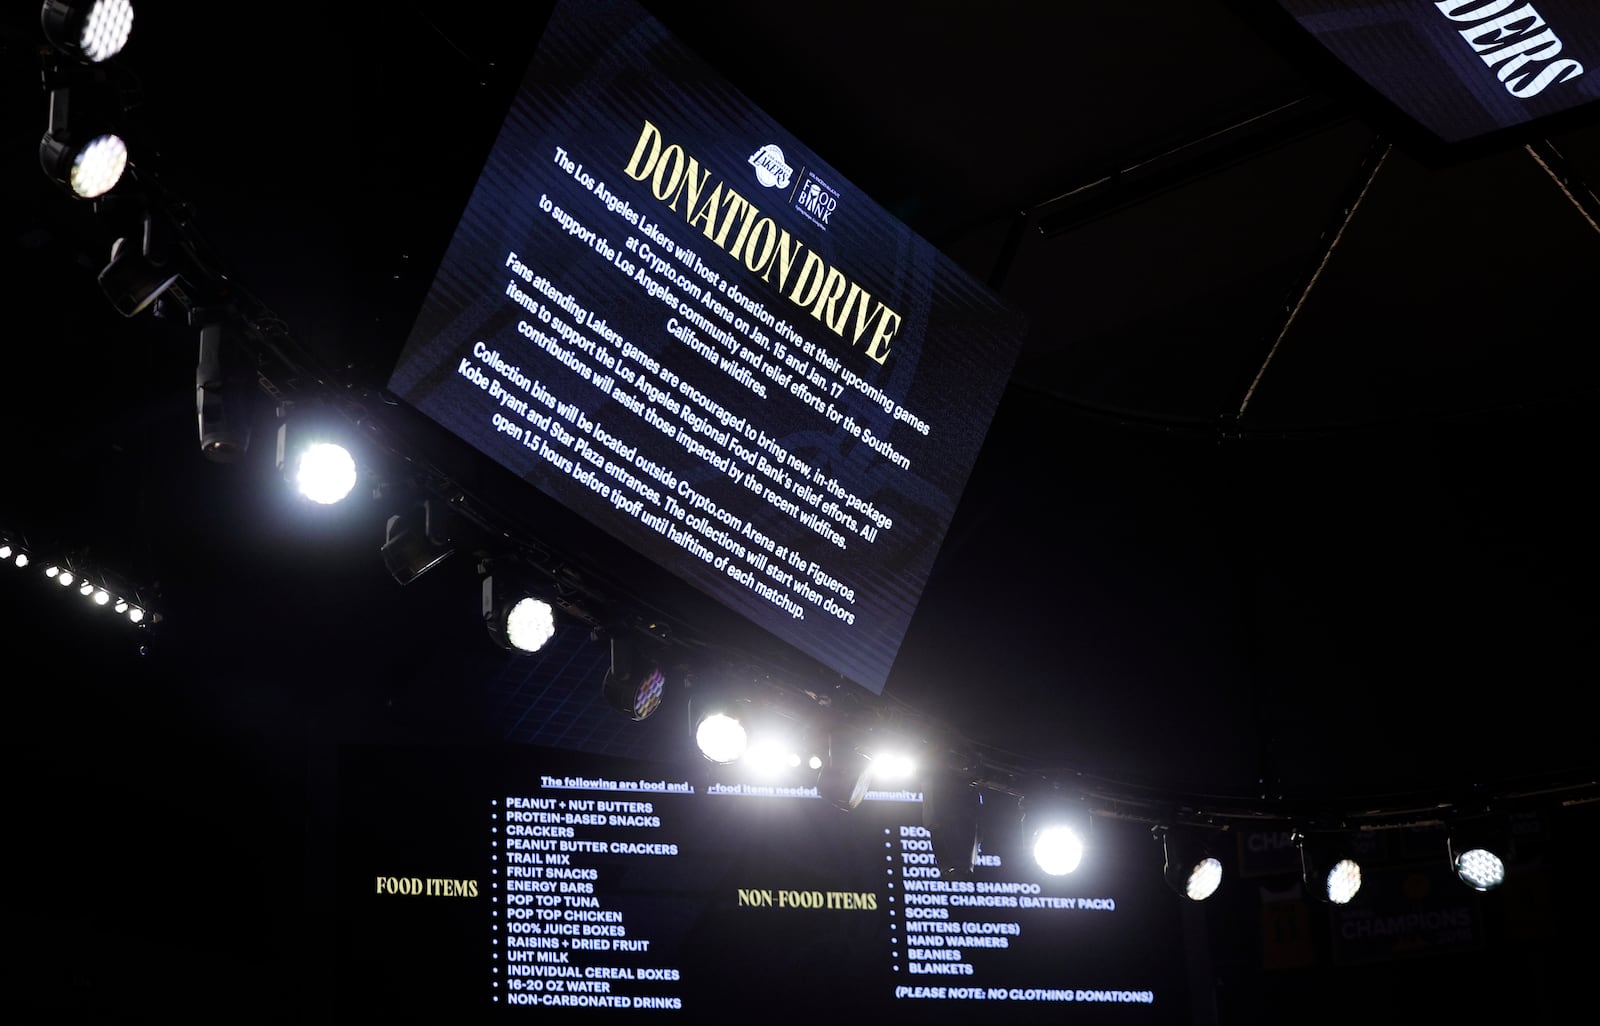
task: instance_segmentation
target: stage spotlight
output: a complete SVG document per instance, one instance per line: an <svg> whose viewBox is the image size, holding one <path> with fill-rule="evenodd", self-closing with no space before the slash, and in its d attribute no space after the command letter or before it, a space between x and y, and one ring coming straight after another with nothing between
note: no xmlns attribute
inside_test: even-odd
<svg viewBox="0 0 1600 1026"><path fill-rule="evenodd" d="M712 712L700 718L697 723L695 733L696 744L702 755L711 762L722 764L731 763L741 758L748 749L748 735L740 719L726 712Z"/></svg>
<svg viewBox="0 0 1600 1026"><path fill-rule="evenodd" d="M85 597L89 597L93 594L95 587L91 581L83 580L79 587L79 594Z"/></svg>
<svg viewBox="0 0 1600 1026"><path fill-rule="evenodd" d="M1045 873L1056 876L1071 874L1078 869L1087 849L1091 817L1080 801L1062 796L1048 796L1043 798L1030 798L1023 801L1023 831L1037 866Z"/></svg>
<svg viewBox="0 0 1600 1026"><path fill-rule="evenodd" d="M660 654L654 647L632 637L617 636L611 639L611 663L602 685L603 696L610 706L637 721L645 720L660 707L666 685L666 675L661 665Z"/></svg>
<svg viewBox="0 0 1600 1026"><path fill-rule="evenodd" d="M147 215L144 219L140 239L136 246L127 236L114 241L109 261L97 277L100 287L115 309L124 317L133 318L146 309L178 281L181 273L168 256L160 230L153 218Z"/></svg>
<svg viewBox="0 0 1600 1026"><path fill-rule="evenodd" d="M278 427L276 457L278 469L303 497L318 504L330 505L345 499L353 490L359 477L355 461L349 450L338 441L333 430L310 426L310 418L302 414L291 414Z"/></svg>
<svg viewBox="0 0 1600 1026"><path fill-rule="evenodd" d="M1484 892L1497 888L1505 881L1506 863L1513 856L1511 831L1505 822L1487 817L1460 821L1450 825L1447 848L1452 870L1463 883L1477 891Z"/></svg>
<svg viewBox="0 0 1600 1026"><path fill-rule="evenodd" d="M1362 882L1361 865L1347 845L1338 837L1325 835L1311 835L1296 831L1293 836L1301 856L1303 882L1318 900L1334 904L1348 904L1359 892Z"/></svg>
<svg viewBox="0 0 1600 1026"><path fill-rule="evenodd" d="M428 499L409 510L392 516L387 520L385 538L380 554L392 577L402 586L410 583L454 553L453 520L446 507L436 500Z"/></svg>
<svg viewBox="0 0 1600 1026"><path fill-rule="evenodd" d="M827 755L819 772L818 789L822 796L837 808L848 811L857 808L869 789L873 773L873 762L860 750L852 733L847 730L830 733Z"/></svg>
<svg viewBox="0 0 1600 1026"><path fill-rule="evenodd" d="M922 815L923 825L927 829L939 867L944 873L971 874L976 864L980 840L978 829L980 794L973 782L965 775L949 772L939 772L931 775L923 787Z"/></svg>
<svg viewBox="0 0 1600 1026"><path fill-rule="evenodd" d="M196 400L199 442L203 456L212 462L229 463L236 461L247 451L251 435L250 413L254 375L238 362L238 348L233 326L222 322L202 324L196 372Z"/></svg>
<svg viewBox="0 0 1600 1026"><path fill-rule="evenodd" d="M127 615L130 621L136 624L143 622L146 618L146 614L144 610L137 606L130 606L127 611Z"/></svg>
<svg viewBox="0 0 1600 1026"><path fill-rule="evenodd" d="M518 580L514 574L491 572L484 576L482 582L482 616L492 638L505 649L521 653L538 652L555 634L555 612L549 601L525 582Z"/></svg>
<svg viewBox="0 0 1600 1026"><path fill-rule="evenodd" d="M1163 844L1165 862L1164 877L1168 885L1177 893L1193 901L1202 901L1212 896L1220 885L1223 874L1222 862L1216 858L1198 835L1187 829L1158 827L1153 831Z"/></svg>
<svg viewBox="0 0 1600 1026"><path fill-rule="evenodd" d="M134 13L130 0L45 0L41 12L42 29L49 42L62 53L94 63L102 62L114 57L124 49L131 35Z"/></svg>
<svg viewBox="0 0 1600 1026"><path fill-rule="evenodd" d="M775 778L798 767L800 759L791 747L775 736L768 735L758 737L750 741L739 761L740 765L747 767L755 774L768 778Z"/></svg>
<svg viewBox="0 0 1600 1026"><path fill-rule="evenodd" d="M29 565L30 559L26 552L19 551L15 554L13 562L15 566L19 568L23 568Z"/></svg>
<svg viewBox="0 0 1600 1026"><path fill-rule="evenodd" d="M917 762L908 752L900 748L877 747L871 757L873 783L901 783L909 781L916 776Z"/></svg>
<svg viewBox="0 0 1600 1026"><path fill-rule="evenodd" d="M13 553L12 547L8 544L0 543L0 560L6 560L10 559Z"/></svg>
<svg viewBox="0 0 1600 1026"><path fill-rule="evenodd" d="M104 195L117 185L126 170L129 160L128 146L116 129L116 109L103 85L97 82L81 82L71 86L59 85L50 91L47 129L40 141L39 156L41 167L47 176L79 198L94 199Z"/></svg>

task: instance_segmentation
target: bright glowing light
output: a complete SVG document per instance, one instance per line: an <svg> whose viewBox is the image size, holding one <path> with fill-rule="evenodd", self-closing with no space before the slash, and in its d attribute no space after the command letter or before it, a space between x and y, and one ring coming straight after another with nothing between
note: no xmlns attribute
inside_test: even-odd
<svg viewBox="0 0 1600 1026"><path fill-rule="evenodd" d="M58 573L56 579L63 587L70 586L75 579L73 573L63 570Z"/></svg>
<svg viewBox="0 0 1600 1026"><path fill-rule="evenodd" d="M696 742L703 755L711 761L725 764L737 760L745 753L747 746L747 737L745 729L740 721L728 715L718 713L705 717L696 729Z"/></svg>
<svg viewBox="0 0 1600 1026"><path fill-rule="evenodd" d="M121 614L126 613L130 605L123 599L119 598L113 607L114 612Z"/></svg>
<svg viewBox="0 0 1600 1026"><path fill-rule="evenodd" d="M1083 841L1072 828L1064 826L1055 826L1043 829L1036 836L1033 853L1036 862L1041 870L1050 875L1065 875L1074 872L1080 864L1084 851Z"/></svg>
<svg viewBox="0 0 1600 1026"><path fill-rule="evenodd" d="M872 763L872 771L875 779L886 781L905 780L915 775L916 763L910 756L895 751L876 755Z"/></svg>
<svg viewBox="0 0 1600 1026"><path fill-rule="evenodd" d="M44 573L47 578L55 578L60 572L59 567L52 565L45 569ZM69 577L68 583L70 583L70 579Z"/></svg>
<svg viewBox="0 0 1600 1026"><path fill-rule="evenodd" d="M1487 891L1499 886L1505 880L1505 864L1501 858L1485 848L1472 848L1457 855L1455 859L1455 870L1462 881L1479 891Z"/></svg>
<svg viewBox="0 0 1600 1026"><path fill-rule="evenodd" d="M133 15L131 0L97 0L85 21L79 42L85 57L93 62L101 62L114 56L124 48L131 34Z"/></svg>
<svg viewBox="0 0 1600 1026"><path fill-rule="evenodd" d="M0 560L8 559L11 557L13 550L8 544L0 544Z"/></svg>
<svg viewBox="0 0 1600 1026"><path fill-rule="evenodd" d="M80 595L87 597L93 594L95 587L90 581L85 581L80 584L79 591Z"/></svg>
<svg viewBox="0 0 1600 1026"><path fill-rule="evenodd" d="M104 606L110 602L110 594L105 588L99 588L93 592L93 601L98 605Z"/></svg>
<svg viewBox="0 0 1600 1026"><path fill-rule="evenodd" d="M773 776L780 774L789 764L790 753L786 745L773 738L762 738L754 741L749 744L740 760L742 764L761 774Z"/></svg>
<svg viewBox="0 0 1600 1026"><path fill-rule="evenodd" d="M143 621L145 617L145 613L142 608L135 606L131 606L128 610L127 614L131 622L135 623L139 623Z"/></svg>
<svg viewBox="0 0 1600 1026"><path fill-rule="evenodd" d="M18 552L15 557L14 561L14 565L19 568L26 567L29 563L29 558L25 552Z"/></svg>
<svg viewBox="0 0 1600 1026"><path fill-rule="evenodd" d="M300 491L306 498L321 504L333 504L345 498L354 488L357 478L356 464L350 453L341 446L330 443L317 443L308 447L301 458L295 481Z"/></svg>
<svg viewBox="0 0 1600 1026"><path fill-rule="evenodd" d="M820 770L824 762L819 755L813 754L807 761L807 766L813 770Z"/></svg>
<svg viewBox="0 0 1600 1026"><path fill-rule="evenodd" d="M1354 898L1361 886L1361 870L1358 863L1350 859L1341 859L1328 872L1325 879L1326 894L1329 901L1335 904L1346 904Z"/></svg>
<svg viewBox="0 0 1600 1026"><path fill-rule="evenodd" d="M554 612L549 602L530 596L525 596L514 603L506 616L505 635L512 646L526 652L535 652L542 648L555 633Z"/></svg>
<svg viewBox="0 0 1600 1026"><path fill-rule="evenodd" d="M128 160L128 152L125 142L114 134L104 134L92 140L80 150L74 158L69 175L69 184L76 195L85 198L95 198L103 195L116 185L125 171Z"/></svg>
<svg viewBox="0 0 1600 1026"><path fill-rule="evenodd" d="M1222 863L1214 857L1207 857L1198 862L1190 874L1184 891L1188 898L1195 901L1201 901L1211 896L1219 887L1223 873Z"/></svg>

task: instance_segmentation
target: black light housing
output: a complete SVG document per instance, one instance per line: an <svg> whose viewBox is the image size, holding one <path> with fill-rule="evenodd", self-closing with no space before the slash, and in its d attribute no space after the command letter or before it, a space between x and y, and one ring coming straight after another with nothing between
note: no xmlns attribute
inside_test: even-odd
<svg viewBox="0 0 1600 1026"><path fill-rule="evenodd" d="M1508 865L1515 857L1511 828L1503 818L1486 815L1460 819L1450 825L1447 841L1447 850L1451 869L1462 882L1476 891L1487 892L1500 886L1505 880Z"/></svg>
<svg viewBox="0 0 1600 1026"><path fill-rule="evenodd" d="M70 84L58 85L50 91L48 127L40 142L39 152L41 167L47 176L78 198L95 199L109 192L121 180L128 163L128 147L117 127L117 109L109 97L108 86L97 77Z"/></svg>
<svg viewBox="0 0 1600 1026"><path fill-rule="evenodd" d="M410 583L455 553L454 519L439 501L429 498L389 518L386 524L385 540L380 550L381 557L392 577L402 586Z"/></svg>
<svg viewBox="0 0 1600 1026"><path fill-rule="evenodd" d="M1341 833L1315 833L1296 830L1293 834L1294 842L1300 851L1303 883L1317 900L1332 904L1347 904L1355 898L1362 885L1361 865L1352 848Z"/></svg>
<svg viewBox="0 0 1600 1026"><path fill-rule="evenodd" d="M1191 828L1157 826L1152 832L1163 844L1164 862L1163 876L1169 887L1176 893L1193 901L1202 901L1212 896L1220 885L1223 874L1222 864L1202 834Z"/></svg>
<svg viewBox="0 0 1600 1026"><path fill-rule="evenodd" d="M619 634L611 638L611 663L602 685L602 693L608 705L636 721L645 720L660 707L667 685L667 678L660 648L628 634Z"/></svg>
<svg viewBox="0 0 1600 1026"><path fill-rule="evenodd" d="M858 807L870 786L872 774L872 761L859 749L855 732L841 728L830 733L827 753L819 773L817 786L822 797L841 810L852 810Z"/></svg>
<svg viewBox="0 0 1600 1026"><path fill-rule="evenodd" d="M221 320L202 324L196 372L196 399L199 443L203 456L212 462L227 463L235 462L247 451L251 435L252 380L240 363L240 351L234 334L237 329L231 324Z"/></svg>
<svg viewBox="0 0 1600 1026"><path fill-rule="evenodd" d="M979 851L979 791L969 775L949 771L938 771L929 775L923 789L922 813L923 823L928 832L939 867L944 874L969 875L976 865Z"/></svg>
<svg viewBox="0 0 1600 1026"><path fill-rule="evenodd" d="M98 276L99 285L119 314L129 318L137 316L177 283L181 275L176 262L163 244L160 229L154 219L147 215L143 220L139 238L123 237L114 242L108 263Z"/></svg>

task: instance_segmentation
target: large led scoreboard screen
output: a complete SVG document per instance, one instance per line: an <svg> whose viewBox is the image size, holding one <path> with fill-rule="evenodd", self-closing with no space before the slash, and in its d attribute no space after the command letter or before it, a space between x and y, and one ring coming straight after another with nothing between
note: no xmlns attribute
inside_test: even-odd
<svg viewBox="0 0 1600 1026"><path fill-rule="evenodd" d="M639 8L624 0L557 3L389 382L392 391L532 485L760 627L870 690L881 691L1022 343L1024 319L768 117Z"/></svg>
<svg viewBox="0 0 1600 1026"><path fill-rule="evenodd" d="M538 1021L584 1015L612 1021L1018 1023L1095 1022L1148 1026L1191 1021L1178 897L1164 886L1147 828L1136 824L1123 842L1108 825L1076 874L1050 878L993 834L973 874L953 877L941 871L923 822L920 791L875 790L848 812L819 797L815 787L774 787L707 772L535 748L448 750L351 746L340 757L338 862L340 1010L368 1021Z"/></svg>
<svg viewBox="0 0 1600 1026"><path fill-rule="evenodd" d="M1507 134L1524 134L1550 119L1600 104L1600 6L1589 0L1280 0L1281 8L1333 56L1406 117L1445 145Z"/></svg>

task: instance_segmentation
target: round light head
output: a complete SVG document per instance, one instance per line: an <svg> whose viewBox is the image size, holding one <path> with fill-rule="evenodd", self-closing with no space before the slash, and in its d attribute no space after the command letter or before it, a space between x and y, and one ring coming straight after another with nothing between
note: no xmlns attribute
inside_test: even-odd
<svg viewBox="0 0 1600 1026"><path fill-rule="evenodd" d="M696 729L696 743L704 757L713 762L723 764L734 762L745 753L748 741L744 725L737 719L723 713L714 713L701 719Z"/></svg>
<svg viewBox="0 0 1600 1026"><path fill-rule="evenodd" d="M1486 848L1475 847L1454 854L1453 867L1459 878L1469 886L1478 891L1492 890L1504 882L1506 870L1504 862L1500 857Z"/></svg>
<svg viewBox="0 0 1600 1026"><path fill-rule="evenodd" d="M130 38L134 12L130 0L45 0L41 14L42 27L49 41L62 52L96 63L110 59L122 51Z"/></svg>
<svg viewBox="0 0 1600 1026"><path fill-rule="evenodd" d="M1207 856L1194 865L1187 878L1184 889L1184 895L1191 900L1202 901L1210 897L1218 888L1222 879L1223 871L1221 862L1214 857Z"/></svg>
<svg viewBox="0 0 1600 1026"><path fill-rule="evenodd" d="M1334 904L1347 904L1356 896L1361 886L1361 870L1359 865L1354 859L1344 858L1336 862L1326 873L1324 879L1324 887L1327 900Z"/></svg>
<svg viewBox="0 0 1600 1026"><path fill-rule="evenodd" d="M348 450L334 443L317 443L309 446L301 456L295 476L295 483L301 494L312 501L321 504L332 504L341 501L353 490L357 480L356 464Z"/></svg>
<svg viewBox="0 0 1600 1026"><path fill-rule="evenodd" d="M604 696L613 707L637 721L646 719L659 708L666 686L666 677L659 667L651 663L635 673L623 674L613 670L608 671L603 684Z"/></svg>
<svg viewBox="0 0 1600 1026"><path fill-rule="evenodd" d="M67 180L74 193L81 198L97 198L108 192L120 181L128 162L128 151L125 143L117 134L107 133L94 138L78 150L73 157Z"/></svg>
<svg viewBox="0 0 1600 1026"><path fill-rule="evenodd" d="M1078 832L1067 826L1051 826L1040 830L1035 838L1033 852L1035 860L1041 870L1050 875L1065 875L1074 872L1080 865L1084 852L1084 843Z"/></svg>
<svg viewBox="0 0 1600 1026"><path fill-rule="evenodd" d="M533 596L525 596L515 601L505 615L505 637L511 647L524 652L538 652L555 634L554 610L548 602Z"/></svg>
<svg viewBox="0 0 1600 1026"><path fill-rule="evenodd" d="M0 544L0 560L5 560L10 558L13 553L12 547L8 544Z"/></svg>

